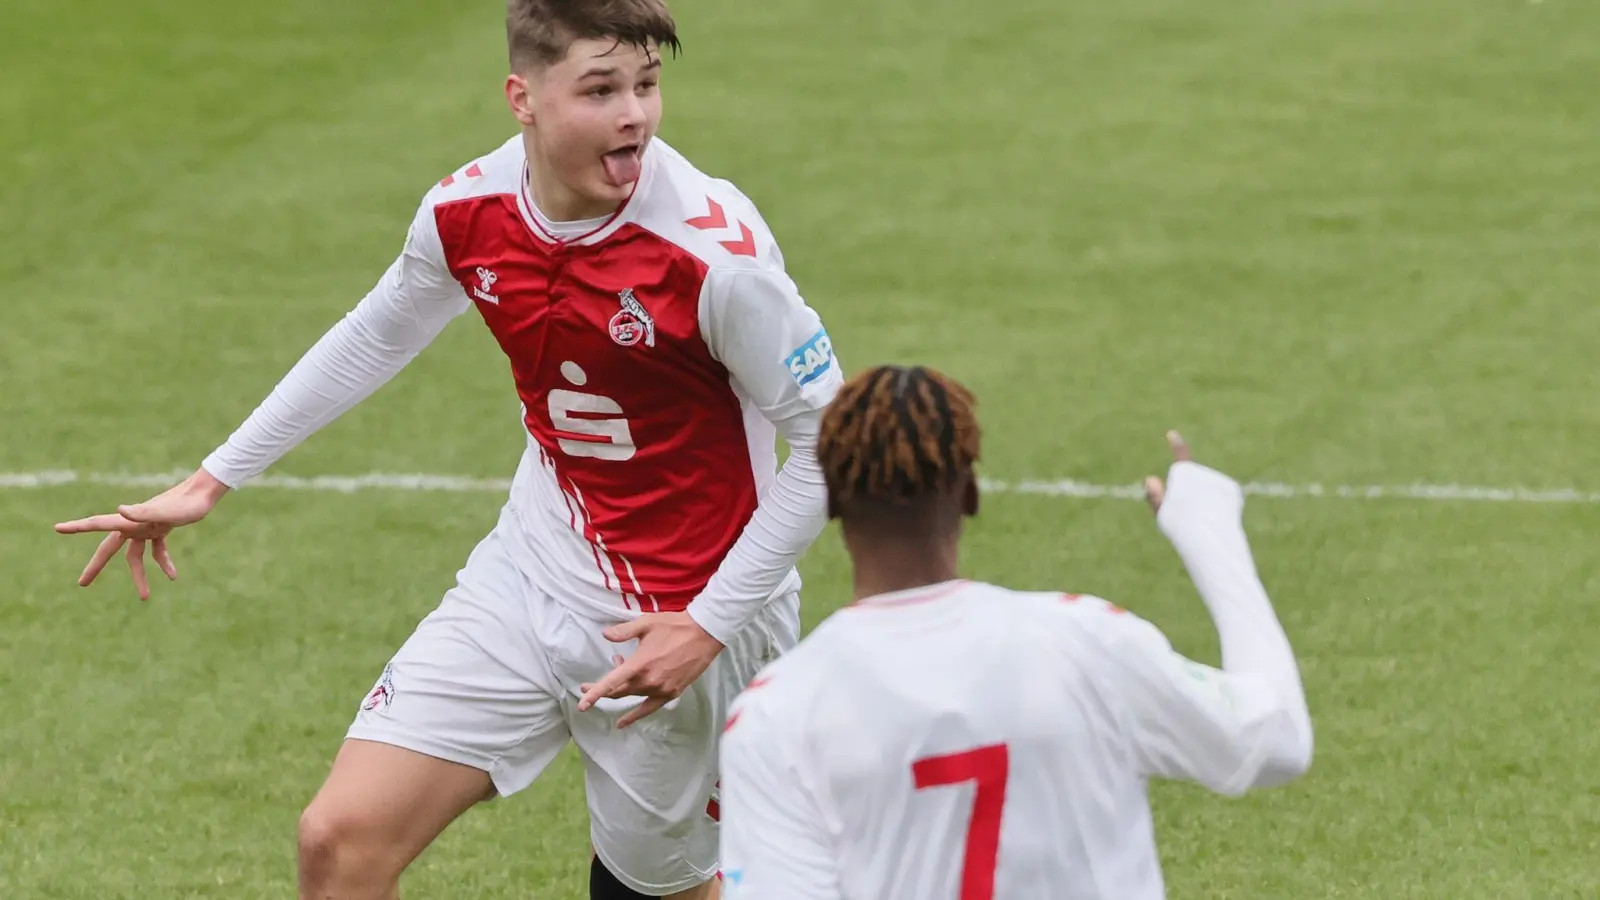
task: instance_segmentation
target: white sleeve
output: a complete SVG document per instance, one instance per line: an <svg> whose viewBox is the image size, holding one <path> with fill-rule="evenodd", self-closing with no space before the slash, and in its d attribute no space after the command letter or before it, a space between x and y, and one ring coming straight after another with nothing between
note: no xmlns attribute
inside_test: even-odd
<svg viewBox="0 0 1600 900"><path fill-rule="evenodd" d="M701 302L701 328L711 352L729 370L736 386L776 427L791 451L774 483L760 498L754 515L700 595L687 608L697 623L724 644L761 610L826 524L826 492L815 452L823 410L843 384L842 370L818 315L803 300L793 282L781 272L768 269L713 269L708 275Z"/></svg>
<svg viewBox="0 0 1600 900"><path fill-rule="evenodd" d="M720 864L723 872L723 900L839 900L843 897L826 827L818 806L808 789L798 760L806 755L791 743L796 732L780 719L754 709L736 707L736 713L722 739L720 753Z"/></svg>
<svg viewBox="0 0 1600 900"><path fill-rule="evenodd" d="M391 379L443 330L449 321L467 309L470 303L448 270L430 201L424 201L409 229L403 249L369 294L349 313L320 338L230 438L207 457L201 467L226 485L234 487L262 472L320 428L329 423Z"/></svg>
<svg viewBox="0 0 1600 900"><path fill-rule="evenodd" d="M1117 671L1115 691L1126 707L1134 748L1147 775L1192 780L1228 796L1287 782L1307 772L1312 756L1312 727L1294 654L1257 574L1241 522L1243 497L1238 485L1223 474L1194 463L1179 463L1172 468L1157 523L1177 548L1219 631L1223 664L1221 670L1183 658L1156 627L1128 613L1107 617L1108 658Z"/></svg>

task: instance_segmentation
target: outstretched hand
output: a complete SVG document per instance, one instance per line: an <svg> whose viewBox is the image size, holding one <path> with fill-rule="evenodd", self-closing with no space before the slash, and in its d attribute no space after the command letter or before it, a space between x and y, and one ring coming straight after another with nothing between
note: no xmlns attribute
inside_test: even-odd
<svg viewBox="0 0 1600 900"><path fill-rule="evenodd" d="M618 720L618 728L624 728L653 713L683 693L711 664L723 648L722 643L710 635L687 612L647 613L630 621L607 628L602 635L613 644L638 639L638 646L631 658L613 657L615 668L599 681L580 685L584 693L577 707L579 712L588 711L599 699L641 696L646 700Z"/></svg>
<svg viewBox="0 0 1600 900"><path fill-rule="evenodd" d="M229 489L204 470L200 470L182 483L143 503L119 506L117 513L97 515L56 524L55 529L59 534L106 533L78 580L78 584L85 587L92 584L113 556L126 545L126 558L134 585L141 600L149 599L150 588L143 558L147 547L160 570L171 580L177 579L177 570L167 545L167 538L175 528L196 522L205 517Z"/></svg>
<svg viewBox="0 0 1600 900"><path fill-rule="evenodd" d="M1146 498L1153 511L1158 513L1165 498L1166 486L1163 480L1156 476L1150 476L1145 479L1145 488ZM1193 461L1192 451L1183 438L1176 430L1167 431L1166 437L1175 462L1188 462Z"/></svg>

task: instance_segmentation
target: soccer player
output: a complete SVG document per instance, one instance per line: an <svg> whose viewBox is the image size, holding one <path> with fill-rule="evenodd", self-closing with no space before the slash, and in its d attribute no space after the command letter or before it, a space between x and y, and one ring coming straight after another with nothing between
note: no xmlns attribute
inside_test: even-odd
<svg viewBox="0 0 1600 900"><path fill-rule="evenodd" d="M146 502L57 527L61 532L106 532L79 582L88 585L123 545L140 598L149 597L144 553L175 578L167 541L173 529L202 520L221 499L386 382L459 315L474 308L508 357L528 442L498 523L470 555L453 586L388 663L359 707L329 776L300 821L299 863L302 897L396 897L401 871L456 817L487 796L513 794L532 782L570 739L583 751L594 852L590 888L594 897L714 897L719 856L714 801L718 730L737 691L799 636L797 559L826 523L823 482L813 449L822 411L843 381L824 326L785 273L783 257L755 205L730 183L703 173L657 136L662 52L679 47L675 24L661 0L509 0L507 19L510 68L504 91L521 133L450 174L425 194L396 260L368 295L299 361L250 417L181 484ZM792 451L780 470L775 443L781 434Z"/></svg>
<svg viewBox="0 0 1600 900"><path fill-rule="evenodd" d="M1221 634L1222 670L1187 660L1151 624L1099 598L1066 594L1017 592L956 577L962 518L977 513L979 430L969 392L928 368L879 367L851 379L824 417L818 452L826 480L830 515L839 518L854 566L855 604L832 615L793 650L769 666L736 702L724 734L721 795L724 895L729 900L985 900L1011 898L1150 900L1164 894L1145 785L1151 776L1192 780L1227 795L1286 782L1308 770L1312 729L1294 657L1256 573L1241 522L1242 492L1229 477L1193 462L1180 437L1169 435L1177 460L1165 481L1146 482L1159 526L1178 549Z"/></svg>

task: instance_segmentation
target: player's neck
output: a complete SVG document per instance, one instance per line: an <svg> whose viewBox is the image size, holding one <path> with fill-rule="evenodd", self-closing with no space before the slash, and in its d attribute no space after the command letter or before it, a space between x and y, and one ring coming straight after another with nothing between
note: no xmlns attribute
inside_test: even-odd
<svg viewBox="0 0 1600 900"><path fill-rule="evenodd" d="M528 159L528 188L534 205L545 218L556 223L571 222L608 217L618 210L621 204L608 200L599 200L581 195L565 185L545 166L531 154Z"/></svg>
<svg viewBox="0 0 1600 900"><path fill-rule="evenodd" d="M875 542L873 546L853 550L855 599L859 600L874 596L910 590L955 580L959 577L959 561L957 547L953 542L946 547L931 546L925 543Z"/></svg>

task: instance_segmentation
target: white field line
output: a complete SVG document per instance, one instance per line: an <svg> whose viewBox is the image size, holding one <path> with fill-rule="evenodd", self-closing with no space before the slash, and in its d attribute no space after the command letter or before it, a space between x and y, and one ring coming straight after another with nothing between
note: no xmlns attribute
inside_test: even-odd
<svg viewBox="0 0 1600 900"><path fill-rule="evenodd" d="M1600 505L1600 493L1569 489L1537 489L1444 484L1374 485L1336 485L1251 482L1242 485L1248 495L1279 499L1314 498L1366 500L1460 501ZM246 483L245 487L345 493L364 491L438 491L450 493L508 492L510 479L485 479L451 475L373 473L364 475L303 477L268 474ZM0 490L37 489L63 485L88 484L125 488L161 489L180 482L188 473L85 473L68 470L50 470L31 472L0 472ZM1143 499L1143 487L1137 484L1115 485L1089 483L1069 479L1008 481L984 479L981 485L986 492L1072 498Z"/></svg>

